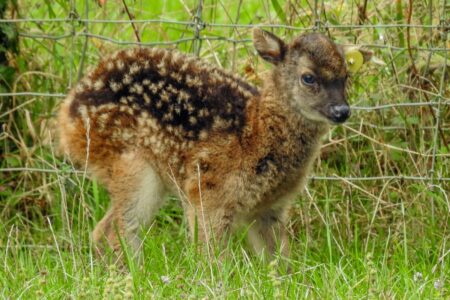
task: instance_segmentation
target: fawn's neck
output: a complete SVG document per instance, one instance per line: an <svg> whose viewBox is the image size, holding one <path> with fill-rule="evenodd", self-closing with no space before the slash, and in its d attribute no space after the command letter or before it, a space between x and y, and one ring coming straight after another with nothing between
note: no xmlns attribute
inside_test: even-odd
<svg viewBox="0 0 450 300"><path fill-rule="evenodd" d="M261 91L261 94L249 101L247 109L247 126L244 133L246 144L256 152L273 151L275 150L284 156L296 156L301 154L303 156L312 156L320 144L321 137L328 131L328 125L324 123L310 120L298 112L289 107L289 101L284 100L283 92L276 86L276 82L269 77L266 81Z"/></svg>

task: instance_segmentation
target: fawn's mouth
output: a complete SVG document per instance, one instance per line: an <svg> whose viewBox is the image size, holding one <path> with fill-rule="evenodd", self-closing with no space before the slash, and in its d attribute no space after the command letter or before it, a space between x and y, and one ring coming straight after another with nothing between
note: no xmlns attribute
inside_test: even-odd
<svg viewBox="0 0 450 300"><path fill-rule="evenodd" d="M345 104L343 105L335 105L327 107L323 107L310 109L300 109L300 113L306 118L314 122L327 123L330 125L339 125L345 122L351 115L350 107Z"/></svg>

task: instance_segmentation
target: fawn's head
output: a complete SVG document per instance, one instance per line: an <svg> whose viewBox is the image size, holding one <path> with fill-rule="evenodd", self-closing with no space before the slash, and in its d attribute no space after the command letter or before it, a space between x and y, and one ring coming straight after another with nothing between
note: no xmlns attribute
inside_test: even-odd
<svg viewBox="0 0 450 300"><path fill-rule="evenodd" d="M348 74L344 54L344 49L336 44L323 34L317 33L304 34L295 39L289 44L285 44L280 38L269 32L256 28L253 33L254 46L261 57L275 66L275 80L280 91L290 103L292 109L299 112L305 117L312 120L334 124L344 123L350 115L350 109L346 95L346 85Z"/></svg>

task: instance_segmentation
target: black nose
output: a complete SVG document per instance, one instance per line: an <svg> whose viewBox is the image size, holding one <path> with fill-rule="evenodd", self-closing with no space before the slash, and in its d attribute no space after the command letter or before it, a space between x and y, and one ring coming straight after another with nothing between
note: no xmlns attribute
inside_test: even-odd
<svg viewBox="0 0 450 300"><path fill-rule="evenodd" d="M344 104L339 104L341 105L336 105L331 107L331 114L333 122L342 123L348 119L351 113L350 111L350 107L348 105Z"/></svg>

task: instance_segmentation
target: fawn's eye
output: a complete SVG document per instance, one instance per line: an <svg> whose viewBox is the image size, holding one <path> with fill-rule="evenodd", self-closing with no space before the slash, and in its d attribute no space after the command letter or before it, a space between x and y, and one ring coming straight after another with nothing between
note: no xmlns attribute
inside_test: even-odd
<svg viewBox="0 0 450 300"><path fill-rule="evenodd" d="M303 74L301 77L302 82L306 85L312 85L316 83L316 77L314 75L310 74Z"/></svg>

